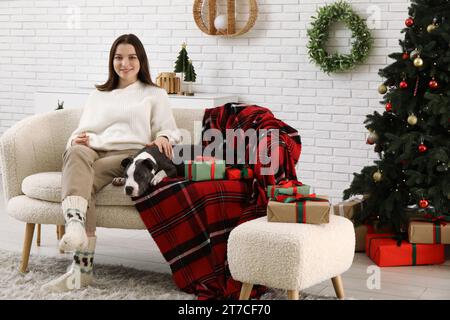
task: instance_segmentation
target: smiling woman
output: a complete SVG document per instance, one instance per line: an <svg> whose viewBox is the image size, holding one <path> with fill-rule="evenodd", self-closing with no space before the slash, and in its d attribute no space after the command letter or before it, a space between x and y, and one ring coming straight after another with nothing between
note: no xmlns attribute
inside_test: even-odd
<svg viewBox="0 0 450 320"><path fill-rule="evenodd" d="M173 144L179 143L179 136L166 91L156 86L151 80L146 52L140 40L134 34L125 34L115 40L110 50L109 59L109 75L107 81L90 94L84 107L78 126L68 140L63 156L61 187L62 212L66 223L66 234L62 237L59 246L62 251L74 251L74 260L68 272L42 287L50 291L66 291L87 286L92 281L93 260L96 241L95 235L97 220L95 211L96 193L112 182L114 178L123 175L122 160L137 153L141 149L148 145L154 145L167 157L171 157Z"/></svg>

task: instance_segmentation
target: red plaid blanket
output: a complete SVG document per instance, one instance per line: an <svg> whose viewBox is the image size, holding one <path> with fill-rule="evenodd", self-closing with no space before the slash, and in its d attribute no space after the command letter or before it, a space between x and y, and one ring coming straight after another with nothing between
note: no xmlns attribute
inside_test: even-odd
<svg viewBox="0 0 450 320"><path fill-rule="evenodd" d="M247 121L258 120L258 128L274 126L281 130L284 126L284 133L280 135L281 145L276 151L283 155L280 158L281 168L278 173L272 176L255 175L257 179L205 181L194 182L181 179L165 179L147 194L139 198L133 199L143 221L170 267L176 284L183 291L197 295L199 299L238 299L241 283L231 278L226 259L227 240L231 230L240 224L266 214L267 199L264 187L283 179L296 179L294 166L298 159L301 149L300 138L295 130L275 119L268 109L250 105L248 111L241 105L238 109L229 104L224 106L205 110L204 127L217 128L215 120L219 121L221 130L238 125L245 130ZM259 297L266 289L261 286L255 286L252 295L253 299ZM257 164L252 168L259 169Z"/></svg>
<svg viewBox="0 0 450 320"><path fill-rule="evenodd" d="M180 179L165 179L147 195L136 200L135 205L138 210L143 221L167 262L169 263L176 285L185 292L196 294L199 299L238 299L241 284L231 278L226 261L226 255L227 241L230 231L239 224L266 214L266 208L258 205L248 203L250 191L247 184L238 180L226 180L194 182ZM264 288L258 286L252 293L255 298L263 292Z"/></svg>

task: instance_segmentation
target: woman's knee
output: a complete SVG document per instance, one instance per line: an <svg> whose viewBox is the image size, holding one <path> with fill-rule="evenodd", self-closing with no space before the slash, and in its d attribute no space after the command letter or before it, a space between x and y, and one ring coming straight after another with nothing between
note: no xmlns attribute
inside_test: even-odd
<svg viewBox="0 0 450 320"><path fill-rule="evenodd" d="M71 146L64 151L63 157L64 161L66 161L70 158L85 158L89 156L90 148L84 145L76 144L72 146Z"/></svg>

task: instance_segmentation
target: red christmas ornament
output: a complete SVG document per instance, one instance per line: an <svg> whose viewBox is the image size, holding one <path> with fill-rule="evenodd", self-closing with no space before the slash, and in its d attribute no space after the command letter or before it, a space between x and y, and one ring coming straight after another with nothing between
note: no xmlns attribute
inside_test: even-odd
<svg viewBox="0 0 450 320"><path fill-rule="evenodd" d="M410 57L408 53L406 51L404 54L403 52L402 59L404 60L408 60Z"/></svg>
<svg viewBox="0 0 450 320"><path fill-rule="evenodd" d="M427 208L429 205L429 201L425 199L423 199L419 201L419 207L422 208Z"/></svg>
<svg viewBox="0 0 450 320"><path fill-rule="evenodd" d="M439 85L437 81L433 79L433 81L432 79L429 83L429 87L432 89L436 89L440 86Z"/></svg>
<svg viewBox="0 0 450 320"><path fill-rule="evenodd" d="M405 25L408 27L410 27L414 24L414 20L411 18L407 18L405 21Z"/></svg>
<svg viewBox="0 0 450 320"><path fill-rule="evenodd" d="M389 112L392 110L392 104L389 102L388 102L385 107L386 111Z"/></svg>
<svg viewBox="0 0 450 320"><path fill-rule="evenodd" d="M418 147L418 151L422 153L426 152L427 150L427 146L425 144L421 143Z"/></svg>
<svg viewBox="0 0 450 320"><path fill-rule="evenodd" d="M408 83L404 80L402 81L401 81L399 85L401 87L399 88L406 89L408 87Z"/></svg>

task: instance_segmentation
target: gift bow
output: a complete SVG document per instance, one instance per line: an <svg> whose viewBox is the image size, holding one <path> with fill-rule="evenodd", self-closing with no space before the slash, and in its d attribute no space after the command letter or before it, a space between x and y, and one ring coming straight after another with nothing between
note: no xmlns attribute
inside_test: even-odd
<svg viewBox="0 0 450 320"><path fill-rule="evenodd" d="M292 195L279 195L274 198L276 202L290 203L294 202L315 201L328 202L328 199L321 198L317 198L315 193L307 195L298 194Z"/></svg>
<svg viewBox="0 0 450 320"><path fill-rule="evenodd" d="M302 182L294 180L283 180L278 183L278 186L285 188L287 188L297 186L302 186L303 184Z"/></svg>
<svg viewBox="0 0 450 320"><path fill-rule="evenodd" d="M293 193L296 194L297 194L297 188L294 187L298 186L302 186L305 185L301 182L296 180L282 180L284 181L280 181L278 185L276 185L272 186L271 193L271 198L275 198L275 190L281 188L293 188Z"/></svg>
<svg viewBox="0 0 450 320"><path fill-rule="evenodd" d="M448 221L450 224L450 216L443 216L445 215L438 216L434 216L431 214L424 214L423 217L426 221L432 222L436 222L443 226L446 226Z"/></svg>

